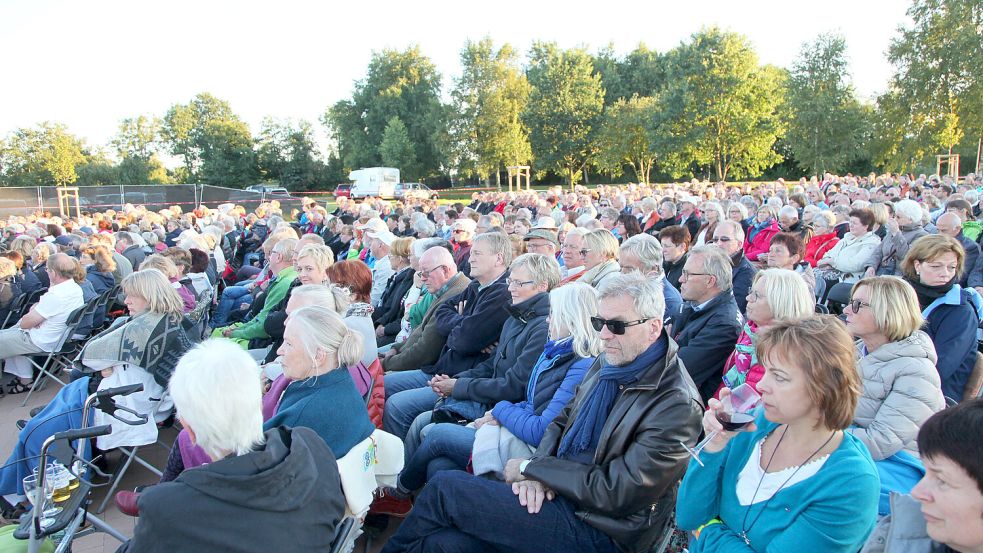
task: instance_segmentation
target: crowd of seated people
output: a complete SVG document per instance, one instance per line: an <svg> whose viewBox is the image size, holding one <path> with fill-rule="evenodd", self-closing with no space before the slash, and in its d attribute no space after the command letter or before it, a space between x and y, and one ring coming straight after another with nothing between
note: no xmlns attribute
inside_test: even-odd
<svg viewBox="0 0 983 553"><path fill-rule="evenodd" d="M36 359L53 351L67 330L80 345L76 368L56 394L20 423L19 439L0 475L3 515L11 521L27 509L21 480L35 468L40 444L54 432L80 425L78 408L89 392L130 383L145 385L124 404L154 418L134 427L96 413L119 431L94 441L85 455L156 442L159 422L176 413L181 426L160 482L115 496L118 509L139 519L127 552L221 548L233 539L239 551L327 549L345 509L336 461L377 431L402 439L404 464L394 486L380 489L371 513L402 519L382 551L654 551L888 551L902 541L912 551L981 551L983 527L979 329L983 314L979 178L827 175L789 185L782 181L750 187L698 182L513 192L476 192L470 203L339 199L335 208L305 198L303 211L285 214L274 201L249 211L239 206L151 211L139 205L67 219L41 213L7 220L0 245L0 349L6 394L26 393L47 374L37 372ZM725 413L746 393L759 398L745 427L727 430ZM86 328L70 327L70 315L111 295ZM153 340L166 342L169 356L154 356ZM204 304L208 326L197 320Z"/></svg>

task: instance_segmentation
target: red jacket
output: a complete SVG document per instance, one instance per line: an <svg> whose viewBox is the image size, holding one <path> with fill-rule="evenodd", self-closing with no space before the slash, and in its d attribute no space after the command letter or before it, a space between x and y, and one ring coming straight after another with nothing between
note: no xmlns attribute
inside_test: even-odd
<svg viewBox="0 0 983 553"><path fill-rule="evenodd" d="M812 267L816 267L818 261L831 249L836 245L839 239L834 231L826 234L813 236L811 240L806 244L804 260L808 262Z"/></svg>
<svg viewBox="0 0 983 553"><path fill-rule="evenodd" d="M769 251L772 238L777 234L781 232L781 229L776 221L773 220L770 225L757 232L752 240L750 237L750 232L748 232L744 245L744 252L749 261L757 262L760 255Z"/></svg>

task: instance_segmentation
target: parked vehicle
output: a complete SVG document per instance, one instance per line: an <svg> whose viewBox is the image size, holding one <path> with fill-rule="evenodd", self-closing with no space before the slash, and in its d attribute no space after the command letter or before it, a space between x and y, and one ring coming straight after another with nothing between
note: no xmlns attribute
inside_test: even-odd
<svg viewBox="0 0 983 553"><path fill-rule="evenodd" d="M400 183L396 186L395 193L395 198L399 199L406 198L427 199L431 199L435 200L439 198L438 192L421 183Z"/></svg>
<svg viewBox="0 0 983 553"><path fill-rule="evenodd" d="M275 196L290 196L288 190L284 187L266 184L259 184L255 185L252 185L246 188L246 190L262 193L268 196L272 195Z"/></svg>
<svg viewBox="0 0 983 553"><path fill-rule="evenodd" d="M348 177L352 182L350 193L350 198L359 198L374 197L388 199L395 199L395 189L400 180L400 169L383 167L373 167L352 171Z"/></svg>
<svg viewBox="0 0 983 553"><path fill-rule="evenodd" d="M347 197L351 197L352 184L338 184L333 194L335 198Z"/></svg>

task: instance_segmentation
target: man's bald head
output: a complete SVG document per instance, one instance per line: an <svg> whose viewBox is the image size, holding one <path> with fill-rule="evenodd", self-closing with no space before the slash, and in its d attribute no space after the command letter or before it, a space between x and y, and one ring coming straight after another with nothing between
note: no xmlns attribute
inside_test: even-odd
<svg viewBox="0 0 983 553"><path fill-rule="evenodd" d="M962 226L962 222L959 216L954 213L949 212L941 215L936 222L936 226L940 234L943 234L955 238L961 232Z"/></svg>
<svg viewBox="0 0 983 553"><path fill-rule="evenodd" d="M441 289L447 282L457 274L457 268L452 255L445 247L435 246L426 250L421 257L418 265L419 269L418 273L430 292L435 293Z"/></svg>

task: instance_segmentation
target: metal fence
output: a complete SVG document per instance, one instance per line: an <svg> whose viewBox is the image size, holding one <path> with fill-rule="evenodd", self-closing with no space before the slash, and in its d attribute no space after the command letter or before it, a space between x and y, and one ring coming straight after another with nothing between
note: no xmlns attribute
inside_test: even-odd
<svg viewBox="0 0 983 553"><path fill-rule="evenodd" d="M78 186L81 211L102 211L110 209L119 210L124 204L141 205L155 211L174 205L180 206L187 212L201 205L214 208L223 203L233 203L242 205L249 211L255 209L261 202L275 199L280 202L284 215L289 215L291 210L301 208L301 199L209 185L180 184L176 185L102 186ZM39 210L55 213L59 211L56 186L40 187L0 187L0 218L12 215L27 215Z"/></svg>

